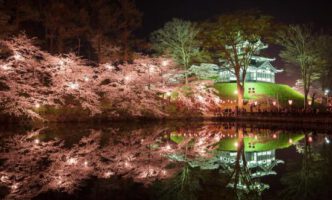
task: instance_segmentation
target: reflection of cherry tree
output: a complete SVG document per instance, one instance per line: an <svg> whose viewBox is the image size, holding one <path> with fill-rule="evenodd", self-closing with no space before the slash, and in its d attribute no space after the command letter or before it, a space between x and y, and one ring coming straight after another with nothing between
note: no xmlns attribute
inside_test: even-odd
<svg viewBox="0 0 332 200"><path fill-rule="evenodd" d="M101 179L107 179L113 176L129 179L147 185L158 180L170 179L176 175L173 182L179 191L187 190L192 192L196 187L192 188L189 184L193 181L198 184L204 178L201 173L212 171L221 172L220 176L227 176L232 179L227 183L225 178L223 188L230 182L236 190L237 195L241 193L240 187L245 185L251 190L256 191L257 183L250 176L249 166L244 167L246 164L244 156L244 133L231 129L224 130L221 125L208 124L186 127L156 127L148 130L142 129L126 130L126 134L119 134L119 130L115 128L107 129L107 139L105 141L104 132L96 130L90 130L88 135L82 138L76 143L70 146L60 139L43 140L43 130L35 131L2 139L0 159L3 163L0 167L0 186L5 186L9 192L6 199L29 199L51 190L72 193L82 186L88 179L95 177ZM220 145L223 140L234 147L237 156L235 161L228 164L222 161L221 156L224 151ZM270 135L271 140L275 140L274 133ZM265 142L267 135L262 136ZM249 137L256 138L256 134ZM261 136L257 138L258 142Z"/></svg>
<svg viewBox="0 0 332 200"><path fill-rule="evenodd" d="M167 160L162 158L160 152L151 149L156 140L159 136L158 132L154 135L144 137L139 133L134 133L127 137L119 136L117 137L115 133L113 138L106 146L100 146L101 135L99 131L92 130L90 135L81 139L79 143L70 148L66 148L61 141L55 140L44 142L37 139L38 132L34 132L23 136L18 135L4 141L4 146L5 152L2 153L0 159L6 161L0 168L1 183L8 187L10 193L5 197L8 199L29 199L49 190L58 190L70 193L80 186L84 181L93 176L100 178L108 178L115 175L134 179L134 181L141 182L146 184L157 179L162 179L168 177L172 174L172 170L164 170Z"/></svg>
<svg viewBox="0 0 332 200"><path fill-rule="evenodd" d="M289 162L289 168L281 180L282 183L287 186L280 193L280 197L284 199L328 199L330 191L329 185L331 184L331 179L327 177L329 177L331 170L331 158L330 154L331 146L328 144L330 143L328 137L324 135L316 135L312 133L304 132L305 137L297 146L297 150L301 155L301 162Z"/></svg>

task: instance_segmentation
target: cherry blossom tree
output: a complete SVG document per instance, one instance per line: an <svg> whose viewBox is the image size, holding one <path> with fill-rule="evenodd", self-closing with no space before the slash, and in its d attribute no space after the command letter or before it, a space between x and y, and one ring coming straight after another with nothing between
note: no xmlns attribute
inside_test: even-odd
<svg viewBox="0 0 332 200"><path fill-rule="evenodd" d="M97 118L107 119L140 117L161 118L169 117L166 106L177 104L180 110L187 110L189 114L192 108L198 116L204 116L211 115L219 106L220 100L213 88L212 82L205 81L193 82L185 87L191 89L187 92L177 80L177 76L180 72L173 60L162 57L152 57L141 55L137 55L133 62L117 65L117 61L101 63L96 66L87 65L87 62L74 54L52 55L41 50L33 44L33 40L22 34L9 40L1 40L0 75L0 112L23 119L27 118L43 120L60 120L52 115L52 110L61 111L67 111L60 117L65 117L76 110L81 114ZM172 92L178 93L178 97L169 101L168 95Z"/></svg>
<svg viewBox="0 0 332 200"><path fill-rule="evenodd" d="M72 102L77 102L82 108L87 110L92 114L100 112L98 105L98 96L91 89L91 81L93 81L94 71L91 67L87 67L82 59L77 57L72 54L60 56L53 56L40 50L39 48L33 45L33 41L24 35L21 35L10 40L1 41L3 48L7 48L10 53L8 56L1 60L0 78L1 82L0 101L1 109L6 113L16 116L25 116L31 118L41 118L37 111L43 106L52 106L57 107L67 105L69 98Z"/></svg>

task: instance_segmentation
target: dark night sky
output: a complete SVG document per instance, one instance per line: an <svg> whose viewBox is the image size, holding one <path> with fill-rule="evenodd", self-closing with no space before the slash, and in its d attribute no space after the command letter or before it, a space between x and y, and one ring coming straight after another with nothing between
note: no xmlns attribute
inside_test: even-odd
<svg viewBox="0 0 332 200"><path fill-rule="evenodd" d="M164 23L174 18L178 18L195 21L198 20L203 20L215 16L238 10L257 9L261 11L265 14L271 15L278 21L286 23L296 23L305 24L310 23L314 25L315 29L323 29L331 31L332 23L332 7L328 0L313 0L309 1L301 0L136 0L136 3L139 9L144 13L143 20L143 25L138 34L144 37L148 35L152 31L162 27ZM292 74L286 71L277 76L277 81L282 83L293 84L299 73ZM287 69L277 56L278 52L276 48L272 47L268 50L267 54L278 59L273 64L278 68L282 68Z"/></svg>
<svg viewBox="0 0 332 200"><path fill-rule="evenodd" d="M313 0L309 1L301 0L136 0L136 3L139 9L144 13L143 26L140 34L146 34L162 26L166 22L175 17L190 20L201 20L209 18L213 16L218 15L237 10L254 9L260 10L266 14L274 16L276 20L287 23L312 23L320 27L329 28L332 24L332 7L327 0Z"/></svg>

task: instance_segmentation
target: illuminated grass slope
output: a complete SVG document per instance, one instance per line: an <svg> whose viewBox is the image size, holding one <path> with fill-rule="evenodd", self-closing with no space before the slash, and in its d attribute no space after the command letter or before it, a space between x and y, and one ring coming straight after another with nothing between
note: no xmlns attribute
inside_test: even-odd
<svg viewBox="0 0 332 200"><path fill-rule="evenodd" d="M286 148L297 142L301 141L305 137L304 134L280 134L277 139L270 138L272 139L266 139L263 141L258 140L254 138L246 137L244 137L245 152L267 151L275 149L281 149ZM224 138L226 139L222 139L217 143L218 147L218 150L223 151L236 151L238 147L234 144L236 143L238 139L236 138ZM181 136L171 135L170 140L178 144L182 143L183 140L184 142L185 136L179 135ZM250 148L249 143L254 143L255 144L255 148ZM292 141L292 143L289 142L290 138Z"/></svg>
<svg viewBox="0 0 332 200"><path fill-rule="evenodd" d="M245 85L245 89L244 98L247 99L254 99L269 98L278 99L281 104L287 104L288 100L293 100L294 105L302 105L304 100L304 98L302 94L293 89L289 86L288 85L272 83L260 82L246 82ZM222 99L226 99L235 100L237 96L234 92L235 90L236 92L236 83L217 83L216 82L215 87L219 92L219 94ZM255 88L255 94L250 94L248 93L249 89L250 88Z"/></svg>
<svg viewBox="0 0 332 200"><path fill-rule="evenodd" d="M286 148L290 146L294 143L298 142L304 138L304 134L294 134L290 135L286 134L282 134L276 139L272 139L264 141L259 141L254 138L245 137L244 139L245 151L248 152L263 151L267 151L275 149L281 149ZM218 150L225 151L235 151L238 149L235 145L236 141L237 143L237 138L228 138L220 141ZM251 148L249 147L249 143L255 143L255 148ZM289 143L289 139L292 139L293 143Z"/></svg>

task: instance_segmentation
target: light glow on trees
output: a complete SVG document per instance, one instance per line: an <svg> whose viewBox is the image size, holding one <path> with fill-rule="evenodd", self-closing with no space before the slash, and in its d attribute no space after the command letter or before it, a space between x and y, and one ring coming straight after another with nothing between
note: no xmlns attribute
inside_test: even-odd
<svg viewBox="0 0 332 200"><path fill-rule="evenodd" d="M15 60L19 61L23 60L23 58L20 53L17 53L17 51L14 55Z"/></svg>
<svg viewBox="0 0 332 200"><path fill-rule="evenodd" d="M330 139L327 137L324 138L327 145L328 144L330 143Z"/></svg>
<svg viewBox="0 0 332 200"><path fill-rule="evenodd" d="M327 95L329 94L329 89L325 89L324 94Z"/></svg>
<svg viewBox="0 0 332 200"><path fill-rule="evenodd" d="M4 65L1 65L1 68L6 71L11 70L11 67L6 64L2 64Z"/></svg>
<svg viewBox="0 0 332 200"><path fill-rule="evenodd" d="M236 147L240 146L239 145L238 142L235 142L234 145Z"/></svg>
<svg viewBox="0 0 332 200"><path fill-rule="evenodd" d="M114 175L115 173L111 171L107 171L105 174L105 178L108 178Z"/></svg>
<svg viewBox="0 0 332 200"><path fill-rule="evenodd" d="M125 79L124 77L125 81L127 81L127 82L131 80L131 78L128 74L126 77L125 75Z"/></svg>
<svg viewBox="0 0 332 200"><path fill-rule="evenodd" d="M171 150L172 149L170 145L171 144L167 144L165 147L166 150Z"/></svg>
<svg viewBox="0 0 332 200"><path fill-rule="evenodd" d="M112 65L108 63L104 65L106 66L104 67L108 70L112 70L116 68Z"/></svg>
<svg viewBox="0 0 332 200"><path fill-rule="evenodd" d="M293 104L293 100L288 100L288 104L291 105Z"/></svg>
<svg viewBox="0 0 332 200"><path fill-rule="evenodd" d="M79 84L76 82L69 82L68 85L69 88L74 90L78 90L79 88Z"/></svg>
<svg viewBox="0 0 332 200"><path fill-rule="evenodd" d="M165 67L169 64L169 61L167 60L163 60L162 62L162 66Z"/></svg>
<svg viewBox="0 0 332 200"><path fill-rule="evenodd" d="M67 161L68 164L71 165L77 164L77 159L75 158L69 158Z"/></svg>
<svg viewBox="0 0 332 200"><path fill-rule="evenodd" d="M84 76L83 80L86 82L90 81L89 80L89 77L88 76Z"/></svg>
<svg viewBox="0 0 332 200"><path fill-rule="evenodd" d="M34 142L35 144L39 144L40 142L40 140L39 139L35 139Z"/></svg>

